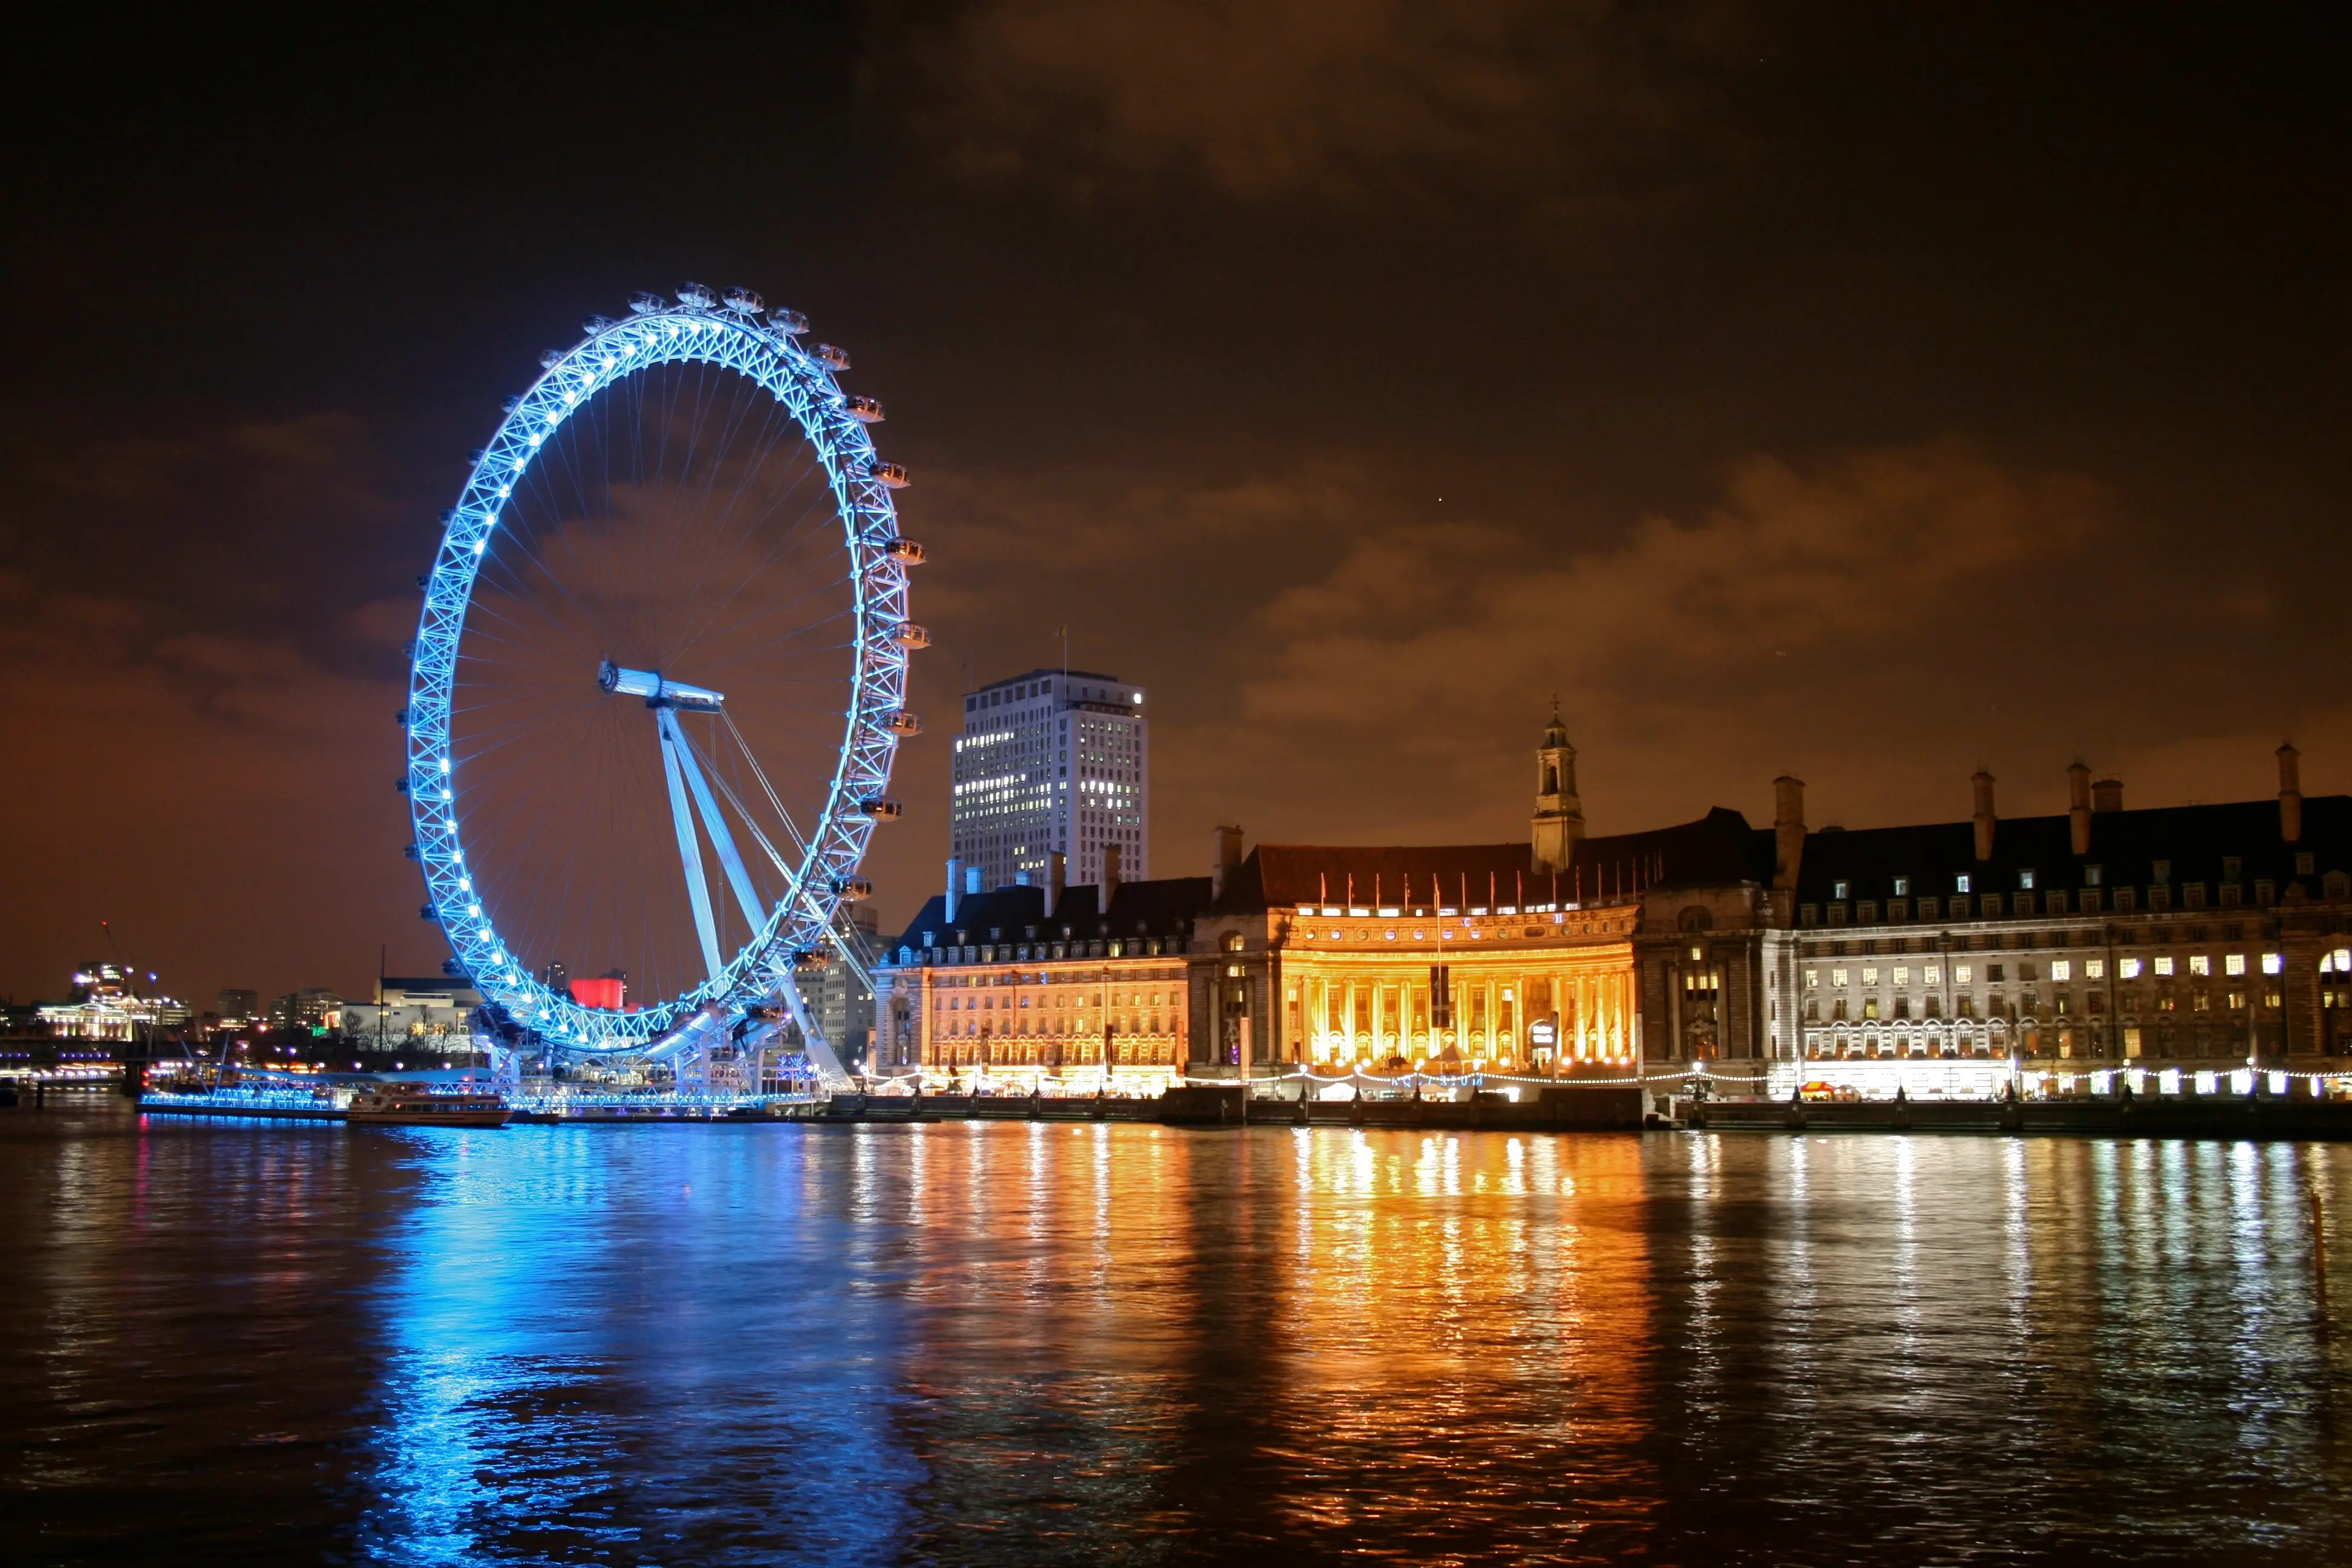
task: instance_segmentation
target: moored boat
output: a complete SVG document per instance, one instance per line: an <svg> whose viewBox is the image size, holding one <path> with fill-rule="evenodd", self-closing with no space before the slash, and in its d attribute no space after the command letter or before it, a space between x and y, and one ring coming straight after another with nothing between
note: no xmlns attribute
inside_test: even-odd
<svg viewBox="0 0 2352 1568"><path fill-rule="evenodd" d="M356 1091L346 1106L345 1120L352 1124L480 1127L504 1126L513 1112L497 1090L471 1088L439 1091L420 1084L394 1082Z"/></svg>

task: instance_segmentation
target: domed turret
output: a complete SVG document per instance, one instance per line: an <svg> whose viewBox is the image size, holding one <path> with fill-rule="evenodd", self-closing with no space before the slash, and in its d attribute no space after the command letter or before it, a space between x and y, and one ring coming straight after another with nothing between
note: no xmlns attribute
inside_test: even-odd
<svg viewBox="0 0 2352 1568"><path fill-rule="evenodd" d="M1559 713L1559 699L1555 698L1552 704L1551 717L1545 729L1540 745L1545 749L1565 748L1570 744L1567 730Z"/></svg>

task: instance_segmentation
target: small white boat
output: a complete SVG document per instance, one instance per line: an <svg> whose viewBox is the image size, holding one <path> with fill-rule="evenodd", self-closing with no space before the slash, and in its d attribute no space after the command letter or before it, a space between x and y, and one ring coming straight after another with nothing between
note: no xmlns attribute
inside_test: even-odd
<svg viewBox="0 0 2352 1568"><path fill-rule="evenodd" d="M346 1108L345 1120L352 1124L480 1127L505 1126L513 1112L498 1091L470 1088L439 1091L420 1083L394 1082L354 1092Z"/></svg>

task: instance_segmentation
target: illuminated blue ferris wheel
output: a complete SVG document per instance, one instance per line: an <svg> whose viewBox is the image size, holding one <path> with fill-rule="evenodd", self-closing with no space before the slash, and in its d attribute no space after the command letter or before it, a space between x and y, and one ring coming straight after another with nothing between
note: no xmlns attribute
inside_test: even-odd
<svg viewBox="0 0 2352 1568"><path fill-rule="evenodd" d="M899 534L892 498L906 470L878 458L868 434L881 405L841 390L845 353L803 342L807 321L740 289L720 297L689 283L672 300L639 294L624 320L589 319L582 342L542 356L543 372L475 453L428 576L410 678L405 789L430 901L425 908L484 997L559 1055L654 1055L752 1016L794 1018L825 1077L838 1076L795 978L827 959L845 902L870 891L859 870L873 831L901 811L887 791L897 744L919 728L904 703L908 658L928 637L908 619L908 570L924 552Z"/></svg>

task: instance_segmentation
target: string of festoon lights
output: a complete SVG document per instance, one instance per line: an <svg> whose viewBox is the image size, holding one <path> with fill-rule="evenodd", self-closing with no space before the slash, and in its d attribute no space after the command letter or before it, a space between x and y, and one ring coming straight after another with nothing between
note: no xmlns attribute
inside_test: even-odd
<svg viewBox="0 0 2352 1568"><path fill-rule="evenodd" d="M1616 1086L1677 1082L1696 1079L1727 1083L1761 1083L1769 1081L1769 1074L1741 1074L1693 1068L1613 1078L1579 1077L1569 1079L1494 1073L1475 1073L1454 1076L1415 1073L1389 1077L1358 1073L1321 1075L1306 1068L1249 1080L1267 1083L1298 1081L1332 1085L1347 1083L1399 1087L1483 1085L1492 1083L1549 1087ZM2211 1077L2235 1076L2236 1071L2294 1081L2338 1079L2352 1075L2321 1070L2300 1071L2250 1067L2225 1073L2207 1069ZM2137 1075L2147 1078L2184 1071L2179 1068L2112 1068L2074 1072L2063 1076ZM1183 1076L1180 1081L1192 1087L1231 1087L1240 1079ZM2023 1073L2023 1065L2011 1058L2011 1072Z"/></svg>
<svg viewBox="0 0 2352 1568"><path fill-rule="evenodd" d="M1569 1079L1494 1073L1473 1073L1454 1076L1414 1073L1389 1077L1357 1073L1321 1075L1307 1069L1253 1079L1252 1082L1305 1081L1320 1084L1369 1083L1398 1087L1429 1085L1458 1087L1498 1083L1543 1087L1582 1087L1675 1082L1698 1078L1728 1082L1765 1082L1769 1075L1738 1075L1692 1069L1616 1078L1579 1077ZM1232 1087L1238 1079L1185 1076L1181 1080L1190 1087Z"/></svg>

